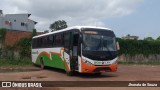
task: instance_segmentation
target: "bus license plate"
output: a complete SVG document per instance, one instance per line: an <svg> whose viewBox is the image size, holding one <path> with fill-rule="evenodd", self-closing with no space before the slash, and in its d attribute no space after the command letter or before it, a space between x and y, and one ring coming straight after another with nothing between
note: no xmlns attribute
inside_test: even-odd
<svg viewBox="0 0 160 90"><path fill-rule="evenodd" d="M96 61L95 60L94 65L109 65L111 63L108 61Z"/></svg>

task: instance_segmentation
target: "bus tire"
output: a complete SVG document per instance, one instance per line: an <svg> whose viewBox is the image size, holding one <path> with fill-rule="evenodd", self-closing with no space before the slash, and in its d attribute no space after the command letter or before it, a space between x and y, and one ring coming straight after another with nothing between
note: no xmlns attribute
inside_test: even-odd
<svg viewBox="0 0 160 90"><path fill-rule="evenodd" d="M44 68L44 62L42 58L40 60L40 66L43 71Z"/></svg>
<svg viewBox="0 0 160 90"><path fill-rule="evenodd" d="M71 71L66 71L66 74L69 76L73 76L74 73Z"/></svg>
<svg viewBox="0 0 160 90"><path fill-rule="evenodd" d="M95 75L99 76L103 73L98 72L100 73L95 73Z"/></svg>

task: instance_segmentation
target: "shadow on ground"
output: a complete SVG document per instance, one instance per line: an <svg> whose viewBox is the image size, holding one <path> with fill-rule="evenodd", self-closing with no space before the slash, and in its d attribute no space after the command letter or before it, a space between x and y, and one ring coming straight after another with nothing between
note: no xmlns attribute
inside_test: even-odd
<svg viewBox="0 0 160 90"><path fill-rule="evenodd" d="M83 73L74 72L74 74L70 77L74 77L87 78L104 78L108 77L109 78L113 77L117 77L117 75L110 72L107 72L99 74L95 74ZM51 67L46 67L43 69L47 70L59 73L64 74L66 74L67 77L66 71L65 73L65 70L61 69L59 69ZM38 65L38 67L39 67L39 66Z"/></svg>

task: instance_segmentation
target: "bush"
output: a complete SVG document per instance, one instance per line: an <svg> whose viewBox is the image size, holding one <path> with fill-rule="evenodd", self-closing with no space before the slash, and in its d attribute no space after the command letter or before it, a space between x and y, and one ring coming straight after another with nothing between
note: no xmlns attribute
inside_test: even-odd
<svg viewBox="0 0 160 90"><path fill-rule="evenodd" d="M125 54L126 56L126 54L129 55L134 56L132 55L142 54L146 56L151 55L160 54L160 41L154 41L140 40L129 40L117 39L118 43L119 41L120 46L121 50L120 48L119 55Z"/></svg>
<svg viewBox="0 0 160 90"><path fill-rule="evenodd" d="M18 46L19 50L20 59L21 57L22 59L26 57L31 58L31 49L32 37L36 35L37 35L37 33L36 29L33 29L33 31L30 37L20 39L17 43L16 46Z"/></svg>
<svg viewBox="0 0 160 90"><path fill-rule="evenodd" d="M19 48L19 52L20 58L29 57L31 57L31 38L24 38L20 40L17 44L18 48Z"/></svg>
<svg viewBox="0 0 160 90"><path fill-rule="evenodd" d="M23 58L25 59L13 59L15 60L11 59L0 59L0 66L28 66L32 65L32 61L28 58Z"/></svg>

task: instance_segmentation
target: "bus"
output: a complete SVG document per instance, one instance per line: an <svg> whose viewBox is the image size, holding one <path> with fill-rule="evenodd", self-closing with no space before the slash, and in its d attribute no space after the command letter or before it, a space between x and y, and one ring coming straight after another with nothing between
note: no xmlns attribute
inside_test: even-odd
<svg viewBox="0 0 160 90"><path fill-rule="evenodd" d="M86 26L75 26L73 27L67 28L62 30L51 32L33 37L32 40L32 52L31 50L32 56L32 62L37 65L39 65L43 70L44 66L54 67L53 68L63 69L66 71L67 75L73 75L73 72L86 73L95 73L100 74L103 72L113 72L117 71L117 52L119 49L119 45L116 41L116 37L114 33L111 29L102 27Z"/></svg>

